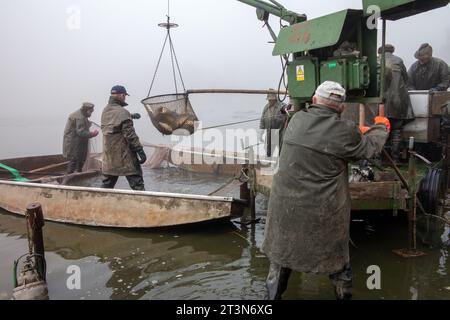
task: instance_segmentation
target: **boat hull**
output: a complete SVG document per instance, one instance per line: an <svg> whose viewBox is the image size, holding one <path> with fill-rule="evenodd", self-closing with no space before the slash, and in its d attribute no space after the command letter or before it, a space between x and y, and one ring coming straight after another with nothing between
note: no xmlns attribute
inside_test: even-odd
<svg viewBox="0 0 450 320"><path fill-rule="evenodd" d="M92 226L130 228L148 228L172 226L231 218L241 216L244 208L242 201L227 197L220 197L140 191L114 190L80 187L58 186L52 185L4 181L0 181L0 207L13 213L24 215L27 205L33 202L39 202L42 206L46 220L64 223Z"/></svg>

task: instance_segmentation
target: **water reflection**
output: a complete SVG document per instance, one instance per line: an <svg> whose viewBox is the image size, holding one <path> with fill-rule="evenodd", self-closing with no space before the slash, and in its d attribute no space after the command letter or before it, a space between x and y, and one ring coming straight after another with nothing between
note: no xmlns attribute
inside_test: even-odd
<svg viewBox="0 0 450 320"><path fill-rule="evenodd" d="M49 270L48 280L51 299L262 299L265 294L264 282L269 263L259 249L263 239L267 201L263 198L257 198L258 214L262 221L256 225L243 226L237 223L219 224L205 224L172 229L146 230L134 230L98 229L60 224L47 222L44 230ZM375 214L368 217L355 217L356 221L352 223L352 239L356 247L352 246L351 255L354 273L354 299L450 299L450 291L446 288L450 286L448 247L432 248L428 246L419 247L428 255L414 259L405 259L393 254L392 250L406 247L406 222L404 218L383 217ZM27 249L25 219L0 212L0 273L2 277L0 284L0 298L9 298L13 287L9 276L13 259ZM334 299L329 277L294 273L285 296L286 299ZM82 289L70 291L66 286L67 275L66 270L69 265L79 265L82 271ZM366 284L368 276L366 272L369 265L378 265L381 269L381 290L368 290Z"/></svg>

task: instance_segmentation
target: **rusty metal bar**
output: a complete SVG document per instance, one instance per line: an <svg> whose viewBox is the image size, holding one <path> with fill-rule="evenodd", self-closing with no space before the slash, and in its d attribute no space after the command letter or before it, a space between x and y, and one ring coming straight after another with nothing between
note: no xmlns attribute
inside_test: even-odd
<svg viewBox="0 0 450 320"><path fill-rule="evenodd" d="M385 104L383 103L381 104L379 104L379 116L384 117L385 117Z"/></svg>
<svg viewBox="0 0 450 320"><path fill-rule="evenodd" d="M400 171L398 167L387 151L383 148L382 152L394 170L405 188L409 191L410 188L409 187L408 183Z"/></svg>
<svg viewBox="0 0 450 320"><path fill-rule="evenodd" d="M265 94L274 93L287 94L288 92L284 90L260 90L238 89L195 89L193 90L188 90L187 89L186 94L208 94L206 93L215 94Z"/></svg>
<svg viewBox="0 0 450 320"><path fill-rule="evenodd" d="M410 204L408 214L408 232L409 240L408 248L411 252L416 250L416 207L417 209L416 202L417 193L416 186L416 160L414 154L414 150L413 152L411 148L410 152L409 167L408 171L409 179L409 183L410 189L409 187Z"/></svg>
<svg viewBox="0 0 450 320"><path fill-rule="evenodd" d="M35 263L39 271L45 280L46 279L45 270L45 250L44 245L43 234L42 229L45 223L41 204L37 203L32 203L27 206L26 210L27 228L28 238L30 242L29 244L30 250L32 249L34 254L38 254L35 257Z"/></svg>
<svg viewBox="0 0 450 320"><path fill-rule="evenodd" d="M366 119L365 106L364 104L359 104L359 125L360 127L365 126Z"/></svg>

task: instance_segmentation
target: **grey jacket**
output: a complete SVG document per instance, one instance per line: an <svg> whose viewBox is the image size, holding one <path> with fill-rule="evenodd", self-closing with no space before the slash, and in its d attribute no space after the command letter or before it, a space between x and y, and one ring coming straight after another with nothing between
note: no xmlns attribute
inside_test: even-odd
<svg viewBox="0 0 450 320"><path fill-rule="evenodd" d="M408 91L408 74L405 66L403 60L399 57L389 52L386 55L386 67L385 106L386 116L390 118L406 120L410 120L414 119L414 115Z"/></svg>
<svg viewBox="0 0 450 320"><path fill-rule="evenodd" d="M79 109L68 117L64 131L63 146L63 156L69 159L76 159L83 160L86 158L88 149L88 144L90 136L90 130L91 123L88 119L83 113L81 109Z"/></svg>
<svg viewBox="0 0 450 320"><path fill-rule="evenodd" d="M136 175L141 173L140 166L137 157L136 152L143 148L134 129L133 123L130 112L123 107L126 105L111 97L109 103L103 111L101 118L101 125L103 136L103 151L102 172L106 175L121 176Z"/></svg>
<svg viewBox="0 0 450 320"><path fill-rule="evenodd" d="M409 90L429 90L436 87L440 91L446 91L450 86L450 70L448 64L444 61L438 58L433 57L429 63L425 65L421 65L419 61L416 61L411 67L408 72L409 78Z"/></svg>

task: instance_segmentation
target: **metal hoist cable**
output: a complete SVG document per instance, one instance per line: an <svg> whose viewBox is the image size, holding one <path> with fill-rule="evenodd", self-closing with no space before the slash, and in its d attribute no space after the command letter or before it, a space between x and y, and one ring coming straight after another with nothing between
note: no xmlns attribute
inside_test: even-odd
<svg viewBox="0 0 450 320"><path fill-rule="evenodd" d="M166 35L158 61L155 70L150 87L148 92L147 97L150 97L155 81L161 62L167 43L169 41L169 47L173 78L176 95L178 92L177 73L180 78L182 86L184 91L186 91L184 81L181 72L178 60L177 58L170 31L172 28L176 28L180 25L170 22L170 0L168 0L167 13L167 21L163 23L159 23L158 26L166 29L167 31Z"/></svg>

